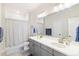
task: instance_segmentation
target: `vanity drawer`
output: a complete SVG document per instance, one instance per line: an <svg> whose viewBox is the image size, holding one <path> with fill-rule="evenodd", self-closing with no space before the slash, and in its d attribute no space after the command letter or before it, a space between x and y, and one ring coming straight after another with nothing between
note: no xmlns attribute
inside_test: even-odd
<svg viewBox="0 0 79 59"><path fill-rule="evenodd" d="M41 48L45 50L51 54L53 55L53 49L50 48L42 44L41 43Z"/></svg>
<svg viewBox="0 0 79 59"><path fill-rule="evenodd" d="M41 48L41 56L54 56L52 54Z"/></svg>
<svg viewBox="0 0 79 59"><path fill-rule="evenodd" d="M34 45L40 46L40 43L35 41L33 41Z"/></svg>
<svg viewBox="0 0 79 59"><path fill-rule="evenodd" d="M67 56L59 52L54 50L54 56Z"/></svg>
<svg viewBox="0 0 79 59"><path fill-rule="evenodd" d="M33 43L35 45L40 46L40 43L35 41L31 39L29 39L29 42Z"/></svg>

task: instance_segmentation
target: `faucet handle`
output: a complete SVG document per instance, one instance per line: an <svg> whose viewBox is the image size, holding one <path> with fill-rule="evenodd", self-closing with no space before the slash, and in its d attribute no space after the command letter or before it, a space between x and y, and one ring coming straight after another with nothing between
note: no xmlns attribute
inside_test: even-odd
<svg viewBox="0 0 79 59"><path fill-rule="evenodd" d="M66 40L65 44L68 45L70 44L71 40L71 36L69 35L66 39Z"/></svg>

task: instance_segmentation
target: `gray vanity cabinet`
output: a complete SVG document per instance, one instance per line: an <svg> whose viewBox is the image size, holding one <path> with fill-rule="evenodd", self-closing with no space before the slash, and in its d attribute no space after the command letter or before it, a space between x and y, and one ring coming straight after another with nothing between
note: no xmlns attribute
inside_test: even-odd
<svg viewBox="0 0 79 59"><path fill-rule="evenodd" d="M30 53L35 56L65 56L65 55L51 48L50 48L47 46L41 43L35 41L31 39L29 39L30 44L29 45L30 49Z"/></svg>
<svg viewBox="0 0 79 59"><path fill-rule="evenodd" d="M30 39L29 40L29 44L30 42L29 47L30 49L29 50L32 55L34 54L34 42L33 44L34 41Z"/></svg>
<svg viewBox="0 0 79 59"><path fill-rule="evenodd" d="M29 43L30 53L35 56L40 56L41 55L40 48L40 43L37 42L33 40L29 39L30 45Z"/></svg>
<svg viewBox="0 0 79 59"><path fill-rule="evenodd" d="M30 49L30 53L35 56L52 56L54 54L52 52L54 51L50 48L49 48L46 46L33 40L29 39L30 44L29 45Z"/></svg>
<svg viewBox="0 0 79 59"><path fill-rule="evenodd" d="M34 54L32 55L39 56L41 55L40 43L39 43L35 41L33 42L34 44Z"/></svg>

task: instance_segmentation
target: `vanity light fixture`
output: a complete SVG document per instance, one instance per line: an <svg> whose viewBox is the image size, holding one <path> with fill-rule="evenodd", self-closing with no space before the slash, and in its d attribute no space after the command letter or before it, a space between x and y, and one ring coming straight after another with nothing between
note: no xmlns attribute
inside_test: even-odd
<svg viewBox="0 0 79 59"><path fill-rule="evenodd" d="M65 3L62 5L66 8L68 8L72 7L72 6L77 4L78 2L74 3Z"/></svg>
<svg viewBox="0 0 79 59"><path fill-rule="evenodd" d="M46 10L38 15L37 17L40 18L42 18L52 13L58 12L67 8L69 8L78 3L59 3L59 5L57 5L52 9L49 11L50 10Z"/></svg>
<svg viewBox="0 0 79 59"><path fill-rule="evenodd" d="M60 4L54 7L53 10L53 14L55 12L59 12L61 10L65 10L63 9L69 8L78 3L60 3Z"/></svg>
<svg viewBox="0 0 79 59"><path fill-rule="evenodd" d="M45 11L41 13L36 17L41 18L42 18L46 16L47 14L47 12Z"/></svg>

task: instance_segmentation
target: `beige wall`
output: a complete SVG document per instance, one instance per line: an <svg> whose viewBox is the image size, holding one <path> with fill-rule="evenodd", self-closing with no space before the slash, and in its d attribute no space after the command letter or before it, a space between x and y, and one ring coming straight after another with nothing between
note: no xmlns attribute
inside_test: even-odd
<svg viewBox="0 0 79 59"><path fill-rule="evenodd" d="M73 18L69 18L68 21L69 26L68 27L69 31L69 35L73 36L71 37L74 41L76 38L77 28L79 25L79 17L71 17Z"/></svg>
<svg viewBox="0 0 79 59"><path fill-rule="evenodd" d="M1 3L0 5L0 27L1 25Z"/></svg>
<svg viewBox="0 0 79 59"><path fill-rule="evenodd" d="M3 29L3 31L5 31L4 30L3 23L4 18L3 17L3 12L4 8L3 10L3 4L0 4L0 25ZM0 42L0 49L4 50L3 49L5 48L5 37L3 36L3 40L4 41ZM2 51L0 51L0 55L1 53ZM5 33L3 32L3 34Z"/></svg>

